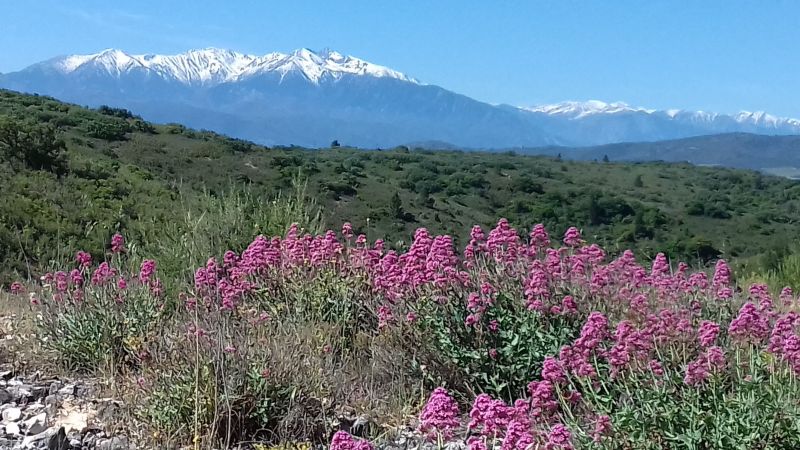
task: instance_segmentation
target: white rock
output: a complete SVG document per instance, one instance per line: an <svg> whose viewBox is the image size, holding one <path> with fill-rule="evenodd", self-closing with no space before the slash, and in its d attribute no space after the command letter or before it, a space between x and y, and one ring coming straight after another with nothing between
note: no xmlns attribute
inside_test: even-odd
<svg viewBox="0 0 800 450"><path fill-rule="evenodd" d="M6 434L9 435L15 436L20 434L20 430L19 426L15 423L11 422L13 423L10 423L6 424L5 429Z"/></svg>
<svg viewBox="0 0 800 450"><path fill-rule="evenodd" d="M2 420L9 422L14 422L18 421L21 417L22 413L20 408L8 408L2 412Z"/></svg>
<svg viewBox="0 0 800 450"><path fill-rule="evenodd" d="M47 420L47 416L46 413L40 413L28 419L23 422L27 430L27 434L38 434L44 432L47 428L46 424Z"/></svg>

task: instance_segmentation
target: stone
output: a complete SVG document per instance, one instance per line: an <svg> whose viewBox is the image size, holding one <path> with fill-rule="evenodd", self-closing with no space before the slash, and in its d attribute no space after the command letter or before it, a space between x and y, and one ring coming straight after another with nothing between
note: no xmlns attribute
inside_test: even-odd
<svg viewBox="0 0 800 450"><path fill-rule="evenodd" d="M19 426L15 423L11 422L13 423L10 423L6 424L5 431L7 435L16 436L16 435L20 435L20 430Z"/></svg>
<svg viewBox="0 0 800 450"><path fill-rule="evenodd" d="M4 404L9 403L13 400L11 394L5 389L0 389L0 404Z"/></svg>
<svg viewBox="0 0 800 450"><path fill-rule="evenodd" d="M47 420L47 416L46 413L40 413L24 421L23 423L25 426L28 434L38 434L44 432L47 428L46 424Z"/></svg>
<svg viewBox="0 0 800 450"><path fill-rule="evenodd" d="M372 427L372 422L368 417L364 415L359 415L353 423L350 429L350 433L355 436L362 437L368 436Z"/></svg>
<svg viewBox="0 0 800 450"><path fill-rule="evenodd" d="M55 381L50 384L48 391L48 394L51 396L58 394L60 389L61 389L62 385L59 381Z"/></svg>
<svg viewBox="0 0 800 450"><path fill-rule="evenodd" d="M15 422L19 420L22 416L22 412L20 408L12 408L5 409L2 413L2 419L7 422Z"/></svg>
<svg viewBox="0 0 800 450"><path fill-rule="evenodd" d="M130 446L128 440L125 436L114 436L116 437L101 441L103 442L98 441L97 448L99 450L129 450Z"/></svg>
<svg viewBox="0 0 800 450"><path fill-rule="evenodd" d="M84 447L91 448L95 448L98 444L99 440L96 434L92 433L88 433L83 439L82 443Z"/></svg>
<svg viewBox="0 0 800 450"><path fill-rule="evenodd" d="M8 393L12 396L12 399L18 403L26 403L32 398L31 387L26 385L10 385L7 389Z"/></svg>
<svg viewBox="0 0 800 450"><path fill-rule="evenodd" d="M86 412L82 412L77 410L70 410L56 418L55 425L64 427L66 431L74 431L79 432L87 428L89 420L89 416Z"/></svg>
<svg viewBox="0 0 800 450"><path fill-rule="evenodd" d="M65 396L76 396L77 394L78 388L77 390L77 385L73 384L68 384L57 390L58 394Z"/></svg>
<svg viewBox="0 0 800 450"><path fill-rule="evenodd" d="M68 440L65 432L64 427L59 427L57 432L50 437L47 444L47 450L68 450L71 445Z"/></svg>
<svg viewBox="0 0 800 450"><path fill-rule="evenodd" d="M54 435L58 433L58 429L54 428L46 429L39 433L25 437L21 444L23 449L31 449L46 448L46 442Z"/></svg>

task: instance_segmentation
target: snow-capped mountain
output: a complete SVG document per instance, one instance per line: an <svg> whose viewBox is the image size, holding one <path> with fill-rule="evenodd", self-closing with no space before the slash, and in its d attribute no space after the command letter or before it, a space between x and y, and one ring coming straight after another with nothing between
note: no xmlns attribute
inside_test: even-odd
<svg viewBox="0 0 800 450"><path fill-rule="evenodd" d="M207 86L244 80L250 77L272 72L285 76L291 73L300 74L313 83L317 83L326 78L339 79L345 74L392 78L415 83L414 79L394 70L327 49L317 53L305 48L297 50L289 54L271 53L261 56L250 55L222 49L207 48L174 55L132 55L116 49L108 49L95 54L60 57L44 63L60 70L65 74L86 70L99 71L118 78L141 71L168 80L175 80L188 86L202 85Z"/></svg>
<svg viewBox="0 0 800 450"><path fill-rule="evenodd" d="M762 111L753 112L743 111L730 116L702 111L691 111L675 109L663 110L649 109L641 107L634 107L622 102L607 103L599 100L590 100L585 102L575 101L569 101L552 104L538 105L530 107L521 107L522 110L567 118L572 120L585 118L594 115L611 115L644 113L648 115L665 116L673 119L680 118L691 120L697 123L712 123L717 120L724 120L731 119L739 124L770 128L778 130L787 129L800 129L800 119L777 117Z"/></svg>
<svg viewBox="0 0 800 450"><path fill-rule="evenodd" d="M363 147L385 147L412 142L446 142L463 148L498 148L551 146L585 146L634 141L654 141L720 133L743 132L762 134L800 134L800 120L775 117L762 112L727 115L698 111L645 109L618 102L567 102L523 108L506 105L491 105L417 80L398 71L329 49L317 52L307 49L258 56L209 47L176 55L132 54L114 48L94 54L57 57L0 77L0 87L52 96L67 101L95 106L103 104L131 109L147 119L159 122L177 122L267 144L328 145L332 140Z"/></svg>
<svg viewBox="0 0 800 450"><path fill-rule="evenodd" d="M579 119L590 115L599 114L613 114L631 112L644 112L651 113L655 111L642 108L634 108L623 102L618 102L608 103L597 100L590 100L585 102L573 101L569 101L553 104L539 105L531 107L521 107L521 109L532 112L542 113L561 116L573 119Z"/></svg>

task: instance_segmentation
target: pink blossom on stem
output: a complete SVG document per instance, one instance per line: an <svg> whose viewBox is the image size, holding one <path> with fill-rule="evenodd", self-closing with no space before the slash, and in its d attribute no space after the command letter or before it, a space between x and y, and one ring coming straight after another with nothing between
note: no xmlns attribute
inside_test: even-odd
<svg viewBox="0 0 800 450"><path fill-rule="evenodd" d="M576 227L570 227L565 233L563 240L564 244L570 247L578 247L581 243L581 235L579 231Z"/></svg>
<svg viewBox="0 0 800 450"><path fill-rule="evenodd" d="M433 391L421 413L419 430L430 435L437 433L445 437L449 437L460 424L460 412L457 404L443 387L438 387Z"/></svg>
<svg viewBox="0 0 800 450"><path fill-rule="evenodd" d="M111 249L112 253L121 253L125 251L125 243L124 238L121 234L117 233L112 236L111 241Z"/></svg>
<svg viewBox="0 0 800 450"><path fill-rule="evenodd" d="M344 431L337 431L333 436L330 445L330 450L373 450L373 446L366 440L356 440L348 433Z"/></svg>

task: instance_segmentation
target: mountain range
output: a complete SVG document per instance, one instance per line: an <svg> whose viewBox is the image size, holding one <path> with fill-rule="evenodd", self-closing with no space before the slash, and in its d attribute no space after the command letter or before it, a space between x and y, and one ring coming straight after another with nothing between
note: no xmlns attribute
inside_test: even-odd
<svg viewBox="0 0 800 450"><path fill-rule="evenodd" d="M434 85L428 85L398 71L330 50L315 52L308 49L258 56L209 47L176 55L133 55L114 48L90 55L74 55L58 57L32 65L20 71L0 75L0 87L18 91L48 95L71 102L93 106L106 105L131 109L150 121L176 122L270 145L328 146L333 140L349 145L363 147L387 147L414 142L441 142L460 147L491 149L516 147L591 146L634 141L657 141L723 133L748 133L778 135L800 134L800 120L776 117L762 112L743 112L732 115L680 110L654 110L598 101L572 102L526 107L487 104Z"/></svg>

